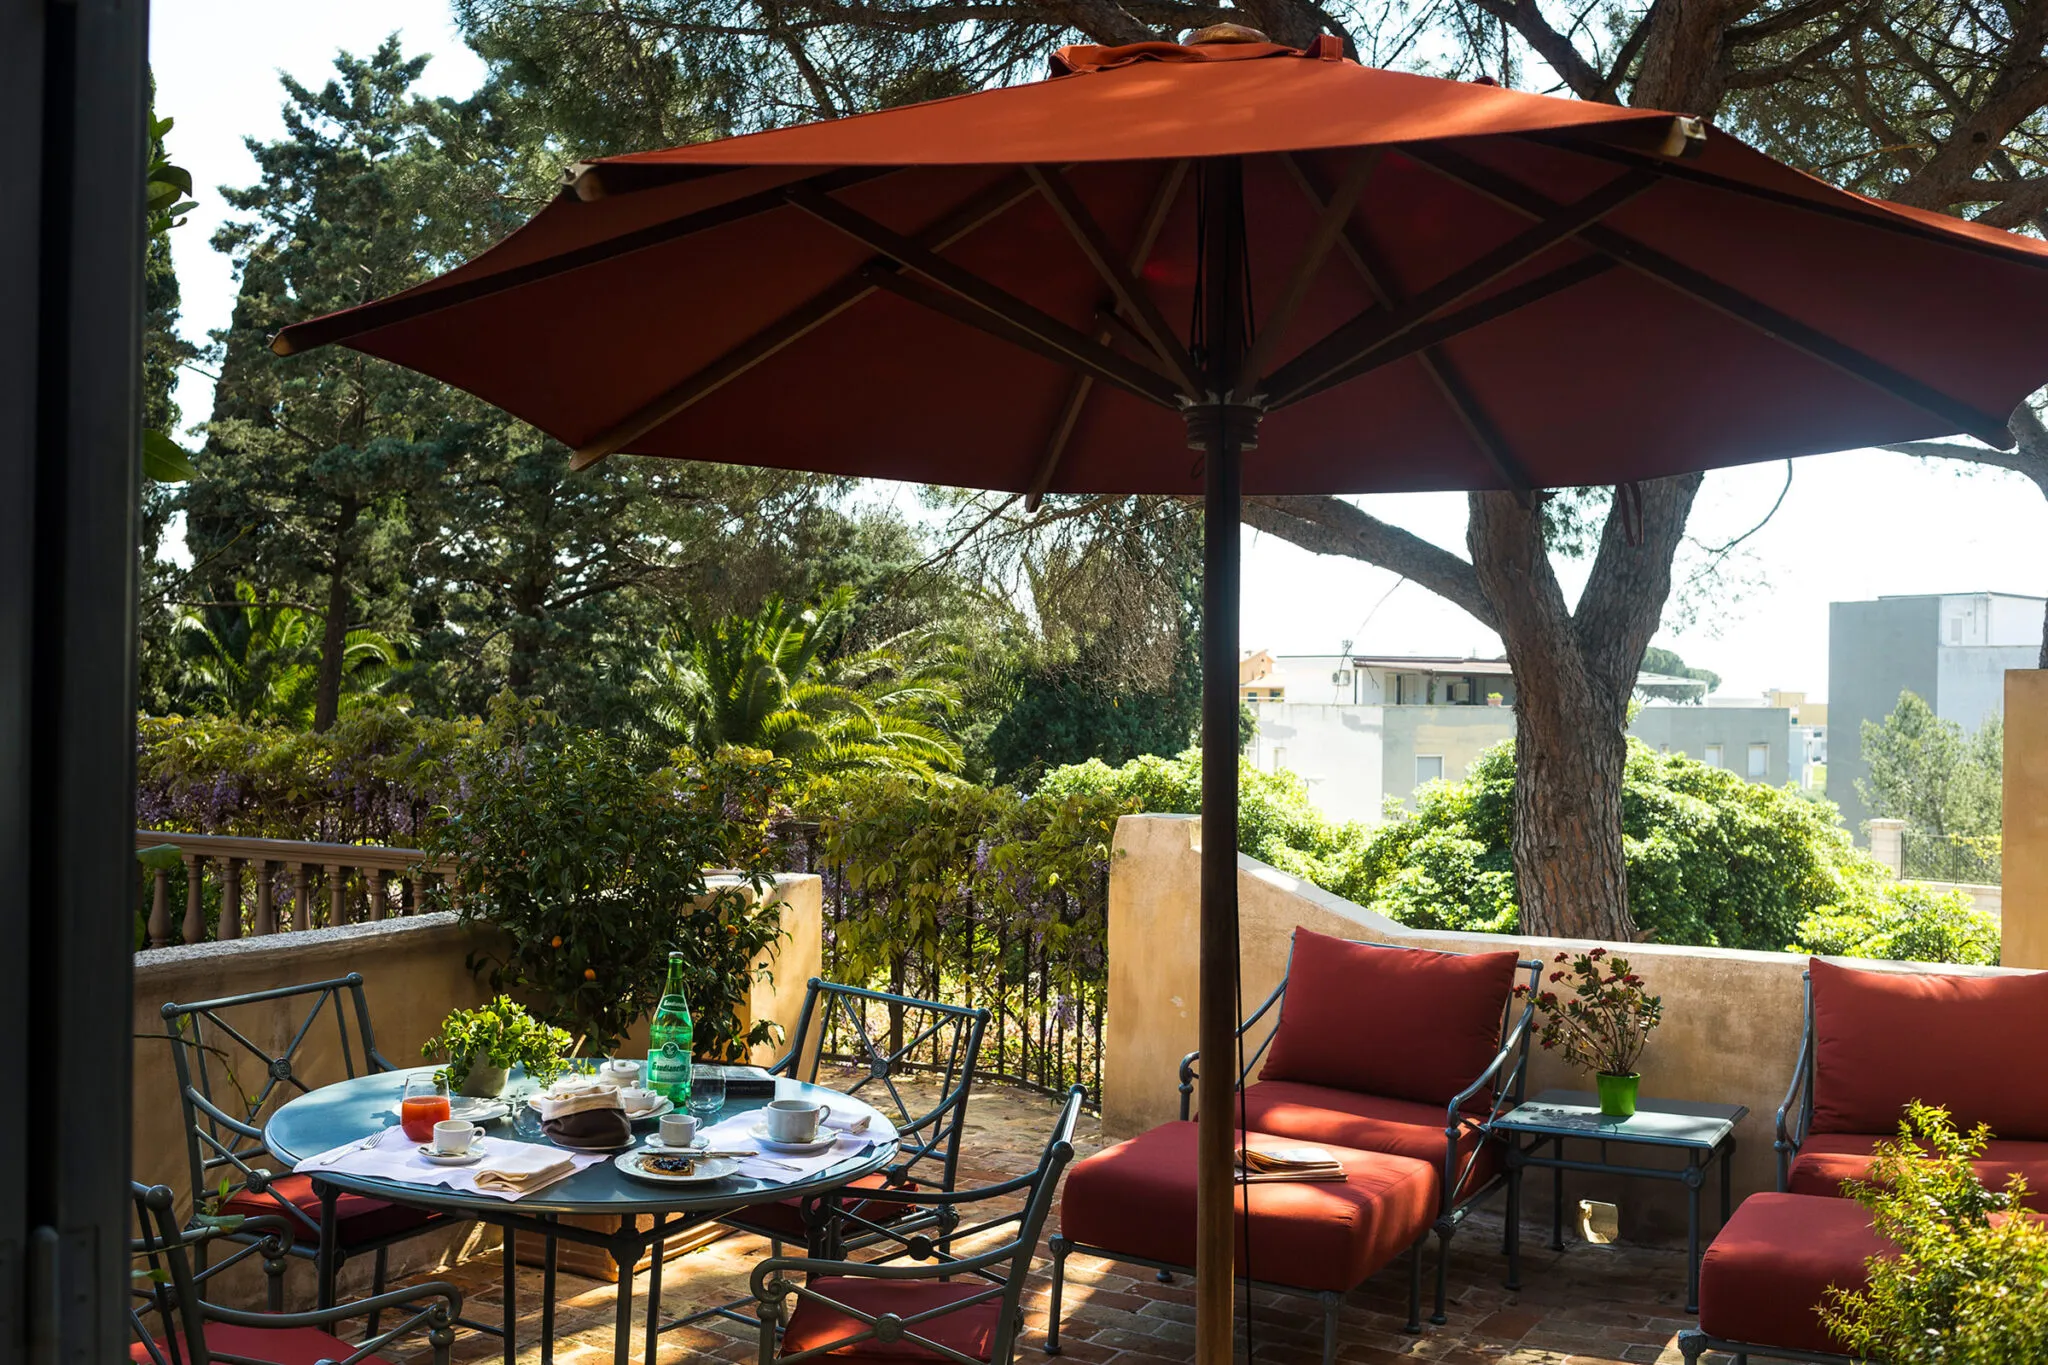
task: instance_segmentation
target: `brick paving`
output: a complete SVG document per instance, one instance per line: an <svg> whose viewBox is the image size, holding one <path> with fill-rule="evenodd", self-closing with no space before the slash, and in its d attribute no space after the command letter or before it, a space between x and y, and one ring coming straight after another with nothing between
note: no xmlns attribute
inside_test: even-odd
<svg viewBox="0 0 2048 1365"><path fill-rule="evenodd" d="M1554 1253L1541 1235L1524 1236L1523 1290L1506 1291L1498 1216L1480 1213L1453 1242L1448 1323L1405 1333L1406 1262L1397 1262L1351 1295L1341 1312L1338 1360L1345 1365L1574 1365L1578 1362L1678 1365L1674 1336L1692 1321L1683 1313L1683 1250L1662 1247L1574 1244ZM1186 1280L1160 1284L1149 1270L1076 1256L1069 1258L1060 1359L1078 1365L1185 1365L1193 1358L1193 1296ZM976 1092L963 1147L961 1187L995 1183L1034 1165L1056 1107L1052 1101L1023 1090L991 1087ZM662 1305L670 1316L746 1295L747 1275L769 1249L763 1240L737 1233L665 1265ZM566 1365L598 1365L613 1358L614 1286L565 1274L558 1279L554 1359ZM1321 1357L1321 1310L1313 1301L1260 1291L1253 1302L1258 1361L1278 1365L1317 1365ZM757 1356L757 1332L734 1322L665 1334L658 1357L661 1362L744 1361ZM421 1278L453 1279L465 1292L465 1315L495 1323L502 1309L501 1259L493 1250ZM1048 1365L1043 1347L1049 1298L1049 1263L1042 1246L1024 1295L1027 1330L1018 1351L1019 1365ZM538 1362L540 1271L522 1266L518 1281L520 1362ZM501 1348L495 1338L464 1332L455 1349L459 1360L495 1359ZM636 1280L634 1360L640 1359L648 1276ZM1083 1156L1105 1145L1095 1121L1084 1115L1075 1144Z"/></svg>

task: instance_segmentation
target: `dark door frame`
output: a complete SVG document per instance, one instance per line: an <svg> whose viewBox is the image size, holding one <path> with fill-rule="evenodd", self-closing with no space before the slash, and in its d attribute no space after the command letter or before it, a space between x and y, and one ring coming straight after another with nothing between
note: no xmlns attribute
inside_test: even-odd
<svg viewBox="0 0 2048 1365"><path fill-rule="evenodd" d="M126 1357L132 923L137 881L132 850L135 590L147 0L0 0L0 124L11 138L7 196L0 206L0 1045L15 1101L0 1116L0 1365L102 1362Z"/></svg>

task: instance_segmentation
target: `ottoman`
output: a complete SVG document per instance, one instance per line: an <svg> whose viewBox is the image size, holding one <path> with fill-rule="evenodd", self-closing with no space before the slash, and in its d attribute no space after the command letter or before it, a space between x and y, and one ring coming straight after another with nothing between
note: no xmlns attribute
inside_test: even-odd
<svg viewBox="0 0 2048 1365"><path fill-rule="evenodd" d="M1815 1311L1830 1286L1856 1290L1867 1283L1866 1260L1884 1253L1889 1245L1874 1231L1868 1213L1853 1200L1825 1196L1761 1193L1748 1197L1708 1247L1701 1265L1699 1330L1681 1334L1678 1343L1688 1362L1695 1362L1706 1348L1791 1359L1847 1360L1842 1345L1827 1332Z"/></svg>
<svg viewBox="0 0 2048 1365"><path fill-rule="evenodd" d="M1410 1249L1416 1250L1411 1269L1409 1331L1419 1331L1420 1241L1430 1232L1439 1211L1441 1178L1436 1166L1413 1158L1323 1144L1347 1174L1343 1182L1272 1182L1240 1187L1235 1191L1237 1273L1258 1285L1315 1295L1325 1312L1324 1361L1334 1356L1336 1316L1342 1297ZM1070 1169L1062 1196L1059 1233L1052 1238L1053 1284L1047 1352L1057 1354L1065 1257L1074 1251L1170 1270L1188 1270L1196 1256L1196 1123L1175 1121L1097 1153ZM1302 1141L1253 1132L1249 1141L1299 1146Z"/></svg>

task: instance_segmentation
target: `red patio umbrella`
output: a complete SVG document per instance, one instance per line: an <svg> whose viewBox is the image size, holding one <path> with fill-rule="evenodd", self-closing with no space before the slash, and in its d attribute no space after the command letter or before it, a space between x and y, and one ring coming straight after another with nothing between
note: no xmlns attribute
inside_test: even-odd
<svg viewBox="0 0 2048 1365"><path fill-rule="evenodd" d="M831 122L587 163L534 221L476 260L401 295L288 327L274 342L280 354L338 341L462 386L573 446L580 466L623 451L1013 491L1201 493L1207 500L1200 1047L1213 1060L1233 1053L1239 494L1504 489L1609 483L1960 431L2006 446L2005 415L2048 375L2048 246L1959 221L1850 195L1782 165L1695 119L1374 70L1343 59L1333 38L1297 52L1234 32L1205 43L1063 48L1049 80ZM1230 1356L1232 1066L1212 1063L1200 1075L1199 1359L1217 1365Z"/></svg>

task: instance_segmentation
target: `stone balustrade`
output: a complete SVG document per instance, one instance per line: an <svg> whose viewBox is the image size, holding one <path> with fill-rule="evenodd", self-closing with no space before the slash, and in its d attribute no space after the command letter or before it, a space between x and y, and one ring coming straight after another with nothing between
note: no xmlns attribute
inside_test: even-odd
<svg viewBox="0 0 2048 1365"><path fill-rule="evenodd" d="M152 949L208 941L208 880L219 891L213 938L222 941L418 915L425 908L428 888L451 879L454 865L414 849L136 830L136 849L175 845L185 868L183 916L174 927L171 903L172 868L151 868L146 947Z"/></svg>

